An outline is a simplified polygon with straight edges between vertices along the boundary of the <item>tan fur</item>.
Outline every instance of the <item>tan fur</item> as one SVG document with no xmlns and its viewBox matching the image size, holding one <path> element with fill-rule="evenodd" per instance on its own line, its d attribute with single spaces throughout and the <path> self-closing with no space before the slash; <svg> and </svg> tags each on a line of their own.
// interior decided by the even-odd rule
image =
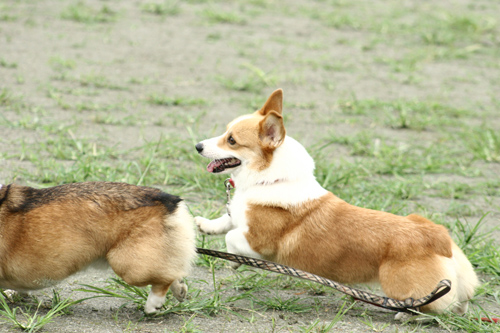
<svg viewBox="0 0 500 333">
<path fill-rule="evenodd" d="M 345 283 L 379 282 L 387 296 L 401 300 L 411 297 L 420 298 L 432 291 L 440 280 L 449 279 L 452 283 L 452 289 L 447 295 L 420 310 L 428 312 L 441 312 L 447 309 L 462 314 L 467 308 L 467 301 L 473 297 L 478 281 L 471 264 L 449 235 L 446 228 L 415 214 L 404 217 L 384 212 L 365 209 L 348 204 L 331 193 L 325 191 L 314 199 L 290 205 L 285 201 L 269 199 L 272 203 L 267 204 L 259 197 L 257 203 L 250 200 L 245 202 L 245 214 L 247 230 L 242 227 L 241 217 L 233 225 L 244 234 L 250 250 L 265 258 Z M 271 94 L 262 108 L 251 115 L 238 118 L 229 124 L 225 137 L 219 141 L 219 148 L 228 151 L 235 150 L 248 164 L 249 169 L 260 171 L 270 167 L 276 149 L 282 144 L 286 133 L 282 118 L 282 92 L 280 88 Z M 212 221 L 199 217 L 196 221 L 201 230 L 226 230 L 230 228 L 210 225 L 220 223 L 227 226 L 227 217 Z M 282 188 L 296 194 L 303 190 L 285 179 Z M 277 176 L 275 181 L 254 183 L 252 189 L 256 190 L 255 185 L 261 186 L 261 191 L 266 191 L 266 185 L 279 184 L 282 180 Z M 294 168 L 281 159 L 280 169 L 272 169 L 277 174 L 284 167 Z M 235 138 L 239 145 L 230 145 L 226 142 L 229 136 Z"/>
<path fill-rule="evenodd" d="M 259 129 L 261 125 L 260 122 L 264 120 L 263 116 L 240 120 L 228 128 L 227 134 L 219 139 L 218 146 L 221 148 L 230 151 L 238 151 L 238 153 L 245 156 L 254 157 L 255 152 L 250 148 L 254 142 L 259 141 Z M 251 168 L 258 170 L 262 170 L 268 167 L 272 159 L 272 152 L 265 152 L 265 150 L 259 158 L 254 158 L 255 162 L 250 165 Z M 231 146 L 228 142 L 229 137 L 233 137 L 236 142 L 237 143 Z"/>
<path fill-rule="evenodd" d="M 278 90 L 272 95 L 268 99 L 264 106 L 250 117 L 241 117 L 228 124 L 226 132 L 221 138 L 217 144 L 219 148 L 231 151 L 237 151 L 241 154 L 249 156 L 254 162 L 249 167 L 256 170 L 263 170 L 270 166 L 274 149 L 279 146 L 286 136 L 286 131 L 283 124 L 283 119 L 281 115 L 282 107 L 279 97 L 282 96 L 282 91 Z M 260 151 L 256 152 L 251 148 L 257 143 L 261 147 Z M 229 137 L 233 137 L 237 144 L 231 145 L 228 141 Z M 252 156 L 257 153 L 260 156 Z"/>
<path fill-rule="evenodd" d="M 280 207 L 252 204 L 247 211 L 248 231 L 245 236 L 252 249 L 261 254 L 264 258 L 307 271 L 343 283 L 356 283 L 379 282 L 388 297 L 403 300 L 410 297 L 419 298 L 429 294 L 442 279 L 451 279 L 453 290 L 440 301 L 435 302 L 420 310 L 428 312 L 439 312 L 453 302 L 465 302 L 473 296 L 477 279 L 467 259 L 454 243 L 445 228 L 417 215 L 400 216 L 353 206 L 329 193 L 322 198 L 291 207 Z M 454 268 L 448 269 L 452 260 L 459 260 L 461 265 L 459 272 L 466 274 L 465 278 L 457 279 Z M 457 287 L 463 289 L 456 298 Z"/>
<path fill-rule="evenodd" d="M 118 183 L 97 182 L 62 185 L 47 189 L 35 189 L 14 184 L 3 186 L 0 193 L 0 287 L 21 290 L 37 289 L 47 287 L 85 268 L 97 260 L 107 260 L 112 269 L 127 283 L 137 286 L 153 285 L 153 292 L 162 297 L 171 285 L 188 274 L 191 262 L 195 256 L 194 239 L 191 217 L 180 199 L 155 189 Z"/>
<path fill-rule="evenodd" d="M 288 208 L 251 205 L 247 215 L 249 229 L 246 236 L 251 247 L 269 259 L 288 264 L 307 271 L 311 271 L 340 282 L 358 283 L 378 280 L 381 263 L 393 260 L 405 261 L 411 258 L 426 257 L 438 254 L 451 257 L 451 240 L 445 228 L 435 224 L 414 222 L 411 218 L 365 209 L 350 205 L 328 192 L 328 194 L 319 199 Z M 274 223 L 267 223 L 270 219 Z"/>
</svg>

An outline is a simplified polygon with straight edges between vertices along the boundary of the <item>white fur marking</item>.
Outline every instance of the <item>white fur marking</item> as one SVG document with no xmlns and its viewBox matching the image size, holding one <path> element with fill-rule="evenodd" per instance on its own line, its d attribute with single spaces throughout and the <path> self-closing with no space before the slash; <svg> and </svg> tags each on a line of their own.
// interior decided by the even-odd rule
<svg viewBox="0 0 500 333">
<path fill-rule="evenodd" d="M 156 312 L 157 310 L 158 309 L 162 307 L 165 301 L 165 296 L 161 297 L 156 295 L 151 291 L 148 297 L 147 301 L 145 305 L 145 312 L 149 314 L 152 313 Z"/>
<path fill-rule="evenodd" d="M 260 254 L 254 251 L 250 246 L 244 234 L 246 230 L 242 228 L 238 228 L 230 231 L 226 234 L 226 243 L 228 252 L 247 256 L 257 258 L 262 258 Z"/>
<path fill-rule="evenodd" d="M 233 228 L 231 217 L 227 214 L 225 214 L 218 219 L 210 220 L 199 216 L 195 217 L 195 222 L 198 227 L 202 232 L 210 234 L 222 234 L 227 232 Z"/>
</svg>

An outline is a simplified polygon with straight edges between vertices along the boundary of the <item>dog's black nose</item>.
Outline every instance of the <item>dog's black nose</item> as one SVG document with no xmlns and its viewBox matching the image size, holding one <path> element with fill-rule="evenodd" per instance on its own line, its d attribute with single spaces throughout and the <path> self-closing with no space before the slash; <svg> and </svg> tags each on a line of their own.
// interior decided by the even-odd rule
<svg viewBox="0 0 500 333">
<path fill-rule="evenodd" d="M 195 145 L 195 147 L 199 154 L 200 153 L 203 151 L 204 147 L 202 143 L 199 143 Z"/>
</svg>

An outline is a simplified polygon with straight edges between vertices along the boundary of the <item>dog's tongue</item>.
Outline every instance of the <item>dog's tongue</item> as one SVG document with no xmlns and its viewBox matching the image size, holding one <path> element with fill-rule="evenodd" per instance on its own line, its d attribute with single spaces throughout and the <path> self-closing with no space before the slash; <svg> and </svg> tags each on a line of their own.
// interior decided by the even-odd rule
<svg viewBox="0 0 500 333">
<path fill-rule="evenodd" d="M 207 167 L 207 171 L 211 173 L 213 173 L 215 168 L 216 168 L 220 167 L 223 163 L 223 161 L 221 160 L 215 160 L 211 162 L 210 162 Z"/>
</svg>

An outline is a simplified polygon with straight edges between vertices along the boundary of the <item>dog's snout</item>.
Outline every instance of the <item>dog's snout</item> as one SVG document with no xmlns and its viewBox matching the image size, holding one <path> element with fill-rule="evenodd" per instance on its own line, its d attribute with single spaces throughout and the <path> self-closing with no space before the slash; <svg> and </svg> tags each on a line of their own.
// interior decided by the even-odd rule
<svg viewBox="0 0 500 333">
<path fill-rule="evenodd" d="M 199 143 L 195 145 L 195 147 L 199 154 L 200 153 L 203 151 L 204 147 L 203 143 Z"/>
</svg>

